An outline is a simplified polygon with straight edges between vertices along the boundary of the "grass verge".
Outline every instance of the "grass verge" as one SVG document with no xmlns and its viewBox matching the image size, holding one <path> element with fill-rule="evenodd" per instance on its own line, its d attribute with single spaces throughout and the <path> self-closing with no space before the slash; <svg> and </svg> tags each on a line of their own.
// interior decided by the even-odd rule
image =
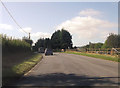
<svg viewBox="0 0 120 88">
<path fill-rule="evenodd" d="M 3 80 L 2 85 L 5 86 L 13 83 L 17 80 L 23 75 L 36 65 L 42 58 L 42 55 L 40 54 L 32 54 L 28 56 L 31 56 L 27 59 L 26 59 L 20 63 L 16 65 L 12 66 L 7 69 L 4 68 L 3 71 Z M 14 61 L 13 62 L 14 64 Z"/>
<path fill-rule="evenodd" d="M 110 61 L 120 62 L 119 58 L 120 60 L 120 58 L 115 56 L 111 56 L 98 54 L 88 53 L 79 52 L 73 51 L 67 51 L 63 53 L 73 54 L 86 56 L 91 57 L 98 58 L 106 60 L 112 60 Z"/>
<path fill-rule="evenodd" d="M 24 61 L 20 64 L 16 65 L 12 68 L 14 72 L 18 75 L 22 75 L 29 71 L 32 67 L 33 67 L 42 59 L 42 55 L 38 54 L 33 55 L 30 59 Z"/>
</svg>

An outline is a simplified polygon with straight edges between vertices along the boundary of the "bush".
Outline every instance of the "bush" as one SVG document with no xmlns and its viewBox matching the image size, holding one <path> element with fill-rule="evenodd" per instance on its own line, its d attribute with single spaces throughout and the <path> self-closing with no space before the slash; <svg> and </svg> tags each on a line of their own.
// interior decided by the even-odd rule
<svg viewBox="0 0 120 88">
<path fill-rule="evenodd" d="M 6 53 L 4 54 L 9 53 L 13 53 L 22 52 L 26 52 L 31 51 L 31 47 L 30 44 L 22 40 L 18 39 L 14 39 L 11 37 L 7 37 L 6 35 L 2 35 L 2 49 L 3 53 Z"/>
</svg>

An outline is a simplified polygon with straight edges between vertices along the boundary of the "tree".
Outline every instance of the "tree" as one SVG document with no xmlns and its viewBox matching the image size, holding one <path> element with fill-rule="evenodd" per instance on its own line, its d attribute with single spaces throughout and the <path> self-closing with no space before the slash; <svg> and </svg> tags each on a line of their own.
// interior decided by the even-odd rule
<svg viewBox="0 0 120 88">
<path fill-rule="evenodd" d="M 101 48 L 103 49 L 108 48 L 113 48 L 109 46 L 108 47 L 106 40 L 105 42 Z"/>
<path fill-rule="evenodd" d="M 96 43 L 94 47 L 96 49 L 101 48 L 103 45 L 103 43 Z"/>
<path fill-rule="evenodd" d="M 61 48 L 65 49 L 72 48 L 72 39 L 71 41 L 72 37 L 69 32 L 63 29 L 61 31 Z"/>
<path fill-rule="evenodd" d="M 24 37 L 21 39 L 30 44 L 31 47 L 33 43 L 33 41 L 32 40 L 26 37 Z"/>
<path fill-rule="evenodd" d="M 61 30 L 59 30 L 55 31 L 51 37 L 52 44 L 52 48 L 55 49 L 65 49 L 72 48 L 72 37 L 69 32 L 63 29 Z"/>
<path fill-rule="evenodd" d="M 103 46 L 105 48 L 116 48 L 120 47 L 120 35 L 115 34 L 111 33 L 107 38 Z"/>
<path fill-rule="evenodd" d="M 44 48 L 51 48 L 51 39 L 47 38 L 45 38 L 44 43 Z"/>
<path fill-rule="evenodd" d="M 34 50 L 35 51 L 39 50 L 37 49 L 41 47 L 45 49 L 46 48 L 51 48 L 51 39 L 47 38 L 43 39 L 45 38 L 40 38 L 40 40 L 39 38 L 35 44 L 35 46 L 33 46 Z"/>
<path fill-rule="evenodd" d="M 89 48 L 95 48 L 95 44 L 93 43 L 92 42 L 89 46 Z"/>
<path fill-rule="evenodd" d="M 54 32 L 51 37 L 52 44 L 52 48 L 55 49 L 60 49 L 61 47 L 61 32 L 62 31 L 58 30 Z"/>
<path fill-rule="evenodd" d="M 93 43 L 89 42 L 89 44 L 82 47 L 83 48 L 92 48 L 97 49 L 102 47 L 103 45 L 103 43 Z"/>
<path fill-rule="evenodd" d="M 36 48 L 43 47 L 44 47 L 44 38 L 42 38 L 38 39 L 38 40 L 35 44 Z"/>
</svg>

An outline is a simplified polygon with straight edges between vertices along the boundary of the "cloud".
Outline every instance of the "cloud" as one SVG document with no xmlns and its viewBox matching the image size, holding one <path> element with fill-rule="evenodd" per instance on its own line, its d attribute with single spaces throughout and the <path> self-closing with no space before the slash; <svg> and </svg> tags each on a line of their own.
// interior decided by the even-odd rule
<svg viewBox="0 0 120 88">
<path fill-rule="evenodd" d="M 111 28 L 116 28 L 117 31 L 117 25 L 118 24 L 111 22 L 110 22 L 106 20 L 99 19 L 91 16 L 86 16 L 85 17 L 79 16 L 77 16 L 69 20 L 67 20 L 62 23 L 56 27 L 57 31 L 59 28 L 59 30 L 63 28 L 67 30 L 73 35 L 77 36 L 79 40 L 81 39 L 85 39 L 89 40 L 94 39 L 105 39 L 108 34 L 111 33 L 115 33 L 116 31 L 115 31 Z M 86 15 L 90 14 L 91 15 L 95 14 L 94 15 L 97 14 L 95 15 L 99 14 L 97 12 L 95 13 L 94 10 L 88 10 L 89 13 L 85 12 L 88 14 Z M 86 13 L 82 11 L 79 13 L 84 14 Z M 90 12 L 91 11 L 93 12 Z"/>
<path fill-rule="evenodd" d="M 35 43 L 39 38 L 50 38 L 51 36 L 51 34 L 49 33 L 39 32 L 35 32 L 37 33 L 32 33 L 31 36 Z"/>
<path fill-rule="evenodd" d="M 22 29 L 20 29 L 20 32 L 22 32 L 26 31 L 24 32 L 31 33 L 31 39 L 35 42 L 33 43 L 38 42 L 36 41 L 40 38 L 50 38 L 51 34 L 50 33 L 38 32 L 34 33 L 32 32 L 32 28 L 30 27 L 26 27 Z M 24 30 L 25 31 L 23 31 L 23 30 Z"/>
<path fill-rule="evenodd" d="M 20 32 L 22 32 L 26 31 L 24 32 L 31 33 L 31 37 L 35 44 L 36 41 L 37 42 L 38 39 L 41 38 L 50 38 L 51 34 L 50 33 L 38 32 L 34 33 L 32 32 L 32 28 L 30 27 L 26 27 L 22 29 L 20 29 Z M 23 30 L 24 30 L 25 31 L 23 31 Z"/>
<path fill-rule="evenodd" d="M 29 33 L 33 30 L 32 29 L 31 27 L 27 27 L 20 29 L 20 32 L 23 32 L 25 31 L 25 32 Z M 23 30 L 24 30 L 24 31 L 23 31 Z"/>
<path fill-rule="evenodd" d="M 0 29 L 5 30 L 13 30 L 13 26 L 12 25 L 4 24 L 0 24 Z"/>
<path fill-rule="evenodd" d="M 102 12 L 92 9 L 88 9 L 80 11 L 79 15 L 82 16 L 101 16 L 102 14 Z"/>
</svg>

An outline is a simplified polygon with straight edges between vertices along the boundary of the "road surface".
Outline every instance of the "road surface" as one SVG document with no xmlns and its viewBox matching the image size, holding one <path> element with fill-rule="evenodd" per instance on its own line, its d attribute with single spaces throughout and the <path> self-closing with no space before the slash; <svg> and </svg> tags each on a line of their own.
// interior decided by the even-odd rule
<svg viewBox="0 0 120 88">
<path fill-rule="evenodd" d="M 71 54 L 60 53 L 56 53 L 52 56 L 44 56 L 42 60 L 29 72 L 20 80 L 19 81 L 16 85 L 19 86 L 117 86 L 118 84 L 118 64 L 119 63 L 110 61 L 99 59 L 98 59 L 90 57 L 77 55 Z"/>
</svg>

